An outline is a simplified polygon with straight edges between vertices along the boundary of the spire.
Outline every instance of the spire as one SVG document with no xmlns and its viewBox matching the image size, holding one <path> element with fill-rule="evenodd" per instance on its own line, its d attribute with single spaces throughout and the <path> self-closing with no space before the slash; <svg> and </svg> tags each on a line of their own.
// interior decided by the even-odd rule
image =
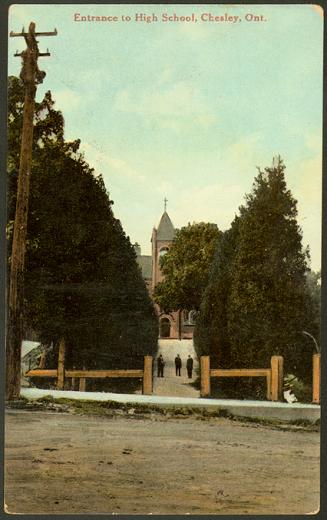
<svg viewBox="0 0 327 520">
<path fill-rule="evenodd" d="M 172 241 L 174 238 L 175 234 L 175 230 L 173 225 L 166 211 L 164 211 L 159 224 L 157 232 L 157 240 Z"/>
<path fill-rule="evenodd" d="M 164 201 L 164 212 L 166 212 L 166 209 L 168 200 L 165 196 Z"/>
</svg>

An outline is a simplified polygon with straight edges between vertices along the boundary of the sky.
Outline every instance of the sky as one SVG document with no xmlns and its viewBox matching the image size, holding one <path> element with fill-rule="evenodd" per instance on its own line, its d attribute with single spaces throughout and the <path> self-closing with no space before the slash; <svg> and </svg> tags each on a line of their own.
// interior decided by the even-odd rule
<svg viewBox="0 0 327 520">
<path fill-rule="evenodd" d="M 321 7 L 313 5 L 193 5 L 116 5 L 105 4 L 35 5 L 11 5 L 9 12 L 9 31 L 19 32 L 33 20 L 37 31 L 59 31 L 55 37 L 39 37 L 39 51 L 44 52 L 48 47 L 51 57 L 39 57 L 39 68 L 47 72 L 44 83 L 38 86 L 37 100 L 41 100 L 46 90 L 51 90 L 56 108 L 64 112 L 66 140 L 81 139 L 81 148 L 87 161 L 103 179 L 114 205 L 113 210 L 132 242 L 139 242 L 143 254 L 150 254 L 150 240 L 153 226 L 157 226 L 164 209 L 164 198 L 168 198 L 167 211 L 175 227 L 179 228 L 191 222 L 215 222 L 221 230 L 228 229 L 246 194 L 250 192 L 258 167 L 270 166 L 274 156 L 280 155 L 285 162 L 287 185 L 298 202 L 298 221 L 303 231 L 303 246 L 310 245 L 312 270 L 321 269 L 322 113 L 323 16 Z M 21 63 L 13 54 L 25 48 L 24 38 L 9 38 L 8 74 L 19 75 Z M 88 17 L 106 17 L 106 21 L 81 21 Z M 137 15 L 145 14 L 140 21 L 135 20 Z M 107 21 L 110 16 L 117 20 Z"/>
</svg>

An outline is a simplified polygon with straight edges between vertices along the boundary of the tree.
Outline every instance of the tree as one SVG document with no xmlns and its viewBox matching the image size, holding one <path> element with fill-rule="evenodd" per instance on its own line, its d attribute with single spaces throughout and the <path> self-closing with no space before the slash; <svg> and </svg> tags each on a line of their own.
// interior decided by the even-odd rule
<svg viewBox="0 0 327 520">
<path fill-rule="evenodd" d="M 239 217 L 235 217 L 230 229 L 224 232 L 216 247 L 216 249 L 208 283 L 204 292 L 199 312 L 197 316 L 194 334 L 194 344 L 198 357 L 205 355 L 209 355 L 211 359 L 211 366 L 215 368 L 219 366 L 226 368 L 230 367 L 231 360 L 227 313 L 236 251 L 238 239 Z"/>
<path fill-rule="evenodd" d="M 232 358 L 238 361 L 239 366 L 268 366 L 271 354 L 284 355 L 286 371 L 296 372 L 302 376 L 310 374 L 312 350 L 300 331 L 307 328 L 311 333 L 313 325 L 312 301 L 306 286 L 306 274 L 308 270 L 308 251 L 302 249 L 302 235 L 296 219 L 297 215 L 296 202 L 286 185 L 284 174 L 285 166 L 279 158 L 277 164 L 259 171 L 254 183 L 252 193 L 246 197 L 246 205 L 240 208 L 240 230 L 228 311 L 228 327 L 231 345 Z"/>
<path fill-rule="evenodd" d="M 285 167 L 280 158 L 275 165 L 260 171 L 254 182 L 252 191 L 245 199 L 245 204 L 240 209 L 240 215 L 218 245 L 214 267 L 202 303 L 195 330 L 196 345 L 199 353 L 207 353 L 214 356 L 213 361 L 223 367 L 248 368 L 268 367 L 271 355 L 283 355 L 285 362 L 285 370 L 306 378 L 311 378 L 312 343 L 302 333 L 303 329 L 315 336 L 317 332 L 317 322 L 312 298 L 308 289 L 307 279 L 309 252 L 302 249 L 302 235 L 296 219 L 297 215 L 296 202 L 286 185 L 284 174 Z"/>
<path fill-rule="evenodd" d="M 79 152 L 79 141 L 68 142 L 64 141 L 64 121 L 60 112 L 54 110 L 51 94 L 47 93 L 44 100 L 37 108 L 35 123 L 35 145 L 28 224 L 28 238 L 26 259 L 25 320 L 26 328 L 36 330 L 40 341 L 55 344 L 55 353 L 62 336 L 67 346 L 67 365 L 79 367 L 118 368 L 140 366 L 143 362 L 143 355 L 156 353 L 158 328 L 155 312 L 137 264 L 134 249 L 112 211 L 113 202 L 109 198 L 101 176 L 97 177 Z M 16 115 L 9 117 L 9 140 L 17 133 L 16 124 L 19 124 L 19 80 L 11 80 L 9 93 L 17 100 L 11 104 Z M 9 177 L 14 180 L 9 184 L 9 202 L 15 199 L 15 142 L 10 142 Z M 58 362 L 54 357 L 53 366 Z"/>
<path fill-rule="evenodd" d="M 191 310 L 198 310 L 200 306 L 202 295 L 208 281 L 209 273 L 213 259 L 216 244 L 221 235 L 216 224 L 204 223 L 194 223 L 176 231 L 176 235 L 169 250 L 161 259 L 161 268 L 165 280 L 158 284 L 155 290 L 154 298 L 161 308 L 168 312 L 180 309 Z"/>
<path fill-rule="evenodd" d="M 311 270 L 307 272 L 306 279 L 307 285 L 311 300 L 313 304 L 315 320 L 315 329 L 319 331 L 320 330 L 321 314 L 321 272 L 319 271 L 316 272 Z"/>
</svg>

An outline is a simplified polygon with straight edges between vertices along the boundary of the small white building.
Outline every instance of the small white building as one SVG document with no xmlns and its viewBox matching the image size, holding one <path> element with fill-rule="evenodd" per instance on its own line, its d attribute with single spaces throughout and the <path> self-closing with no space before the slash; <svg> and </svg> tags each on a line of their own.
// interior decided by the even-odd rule
<svg viewBox="0 0 327 520">
<path fill-rule="evenodd" d="M 44 361 L 45 357 L 45 347 L 39 342 L 31 341 L 27 340 L 23 340 L 21 350 L 21 386 L 30 386 L 28 378 L 25 377 L 25 373 L 29 370 L 39 368 L 43 368 Z"/>
</svg>

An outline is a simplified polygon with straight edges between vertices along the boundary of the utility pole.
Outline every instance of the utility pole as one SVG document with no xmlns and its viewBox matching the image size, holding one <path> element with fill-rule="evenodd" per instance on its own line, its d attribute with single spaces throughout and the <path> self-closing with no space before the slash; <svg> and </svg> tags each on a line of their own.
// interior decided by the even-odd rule
<svg viewBox="0 0 327 520">
<path fill-rule="evenodd" d="M 24 276 L 24 266 L 26 242 L 29 191 L 32 157 L 33 129 L 33 123 L 35 108 L 35 99 L 37 84 L 42 83 L 46 73 L 39 70 L 37 61 L 39 56 L 50 56 L 50 52 L 39 53 L 37 36 L 49 36 L 56 35 L 58 31 L 50 32 L 35 32 L 35 23 L 31 22 L 27 33 L 23 28 L 21 33 L 10 32 L 10 37 L 24 37 L 27 47 L 23 52 L 13 55 L 22 57 L 22 69 L 20 75 L 25 87 L 25 92 L 19 173 L 17 187 L 17 195 L 10 268 L 9 299 L 7 321 L 6 356 L 6 398 L 11 399 L 19 397 L 20 393 L 21 363 L 21 344 L 23 337 Z"/>
</svg>

